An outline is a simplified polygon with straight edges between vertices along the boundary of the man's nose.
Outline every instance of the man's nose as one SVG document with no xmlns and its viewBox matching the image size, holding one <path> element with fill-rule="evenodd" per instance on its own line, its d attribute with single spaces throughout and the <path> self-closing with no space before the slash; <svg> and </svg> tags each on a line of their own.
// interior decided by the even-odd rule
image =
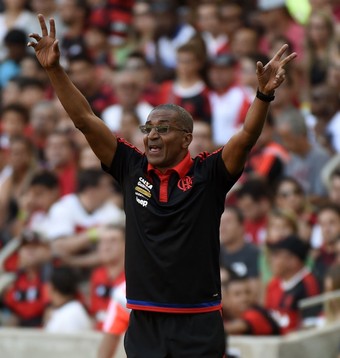
<svg viewBox="0 0 340 358">
<path fill-rule="evenodd" d="M 155 138 L 159 137 L 159 134 L 155 128 L 156 127 L 153 127 L 148 135 L 149 138 Z"/>
</svg>

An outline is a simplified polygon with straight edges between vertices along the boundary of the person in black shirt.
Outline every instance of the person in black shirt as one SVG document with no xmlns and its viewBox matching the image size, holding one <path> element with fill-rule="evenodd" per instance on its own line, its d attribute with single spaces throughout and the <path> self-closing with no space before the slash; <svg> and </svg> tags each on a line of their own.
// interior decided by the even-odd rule
<svg viewBox="0 0 340 358">
<path fill-rule="evenodd" d="M 193 121 L 191 115 L 181 107 L 171 104 L 160 105 L 151 112 L 145 124 L 140 127 L 144 135 L 145 154 L 120 138 L 116 138 L 101 120 L 96 117 L 88 103 L 72 83 L 59 63 L 58 42 L 55 37 L 55 22 L 51 18 L 48 32 L 43 15 L 38 15 L 43 35 L 30 34 L 33 39 L 28 45 L 34 48 L 41 65 L 45 68 L 58 97 L 77 128 L 82 131 L 93 150 L 101 161 L 104 169 L 114 177 L 122 188 L 126 218 L 126 281 L 127 307 L 132 309 L 129 326 L 125 339 L 125 347 L 128 357 L 188 357 L 222 357 L 226 348 L 221 313 L 221 294 L 219 264 L 219 222 L 224 206 L 225 196 L 241 174 L 247 155 L 261 132 L 275 89 L 283 82 L 285 75 L 284 66 L 296 57 L 295 53 L 282 58 L 287 46 L 283 46 L 265 67 L 257 62 L 259 85 L 258 95 L 248 113 L 243 129 L 237 134 L 221 149 L 211 154 L 204 153 L 192 159 L 188 150 L 192 139 Z"/>
</svg>

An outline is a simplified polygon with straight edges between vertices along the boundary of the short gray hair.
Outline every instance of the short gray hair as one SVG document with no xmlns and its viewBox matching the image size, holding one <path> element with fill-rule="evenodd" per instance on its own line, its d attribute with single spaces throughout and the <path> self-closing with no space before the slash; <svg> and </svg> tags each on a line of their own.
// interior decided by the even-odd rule
<svg viewBox="0 0 340 358">
<path fill-rule="evenodd" d="M 282 124 L 285 124 L 289 126 L 289 127 L 293 133 L 299 136 L 306 136 L 308 131 L 305 119 L 302 113 L 298 110 L 294 108 L 288 110 L 286 110 L 279 116 L 278 117 L 276 121 L 278 127 Z"/>
<path fill-rule="evenodd" d="M 175 104 L 169 103 L 165 103 L 167 104 L 162 104 L 155 107 L 152 111 L 152 112 L 156 110 L 166 110 L 175 112 L 177 114 L 177 118 L 178 122 L 182 125 L 184 129 L 190 133 L 194 132 L 193 131 L 193 119 L 190 113 L 187 111 L 182 107 Z"/>
</svg>

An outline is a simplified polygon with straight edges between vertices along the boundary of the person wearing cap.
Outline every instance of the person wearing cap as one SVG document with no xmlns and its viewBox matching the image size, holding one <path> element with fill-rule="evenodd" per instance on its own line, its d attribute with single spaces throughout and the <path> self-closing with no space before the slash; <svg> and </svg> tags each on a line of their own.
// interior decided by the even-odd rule
<svg viewBox="0 0 340 358">
<path fill-rule="evenodd" d="M 303 299 L 320 294 L 320 288 L 316 278 L 305 265 L 306 259 L 309 253 L 310 248 L 308 243 L 302 240 L 297 235 L 292 234 L 275 243 L 269 244 L 268 247 L 270 251 L 272 268 L 274 278 L 267 284 L 265 295 L 265 307 L 271 311 L 273 316 L 280 325 L 282 333 L 286 334 L 302 327 L 304 320 L 317 314 L 314 309 L 299 312 L 298 302 Z"/>
<path fill-rule="evenodd" d="M 216 56 L 210 61 L 208 71 L 208 79 L 210 83 L 211 90 L 209 96 L 212 115 L 211 119 L 213 134 L 213 138 L 216 145 L 220 146 L 227 142 L 237 131 L 243 123 L 248 110 L 250 106 L 250 97 L 245 89 L 236 84 L 237 80 L 237 73 L 238 63 L 235 57 L 228 53 L 223 53 Z"/>
<path fill-rule="evenodd" d="M 102 120 L 95 115 L 85 98 L 73 84 L 60 64 L 58 44 L 54 22 L 51 18 L 49 32 L 43 15 L 38 15 L 42 34 L 31 34 L 32 40 L 28 45 L 34 48 L 39 61 L 46 70 L 60 100 L 76 127 L 80 129 L 102 163 L 103 169 L 111 174 L 121 186 L 124 197 L 124 207 L 126 214 L 126 243 L 125 260 L 127 307 L 132 309 L 124 343 L 128 357 L 223 357 L 225 353 L 225 338 L 221 311 L 221 291 L 219 257 L 219 222 L 224 208 L 225 196 L 240 176 L 248 153 L 260 135 L 270 103 L 274 98 L 275 89 L 284 81 L 286 65 L 296 57 L 295 53 L 284 56 L 287 46 L 283 46 L 267 64 L 257 63 L 259 90 L 245 121 L 244 127 L 222 148 L 209 155 L 204 153 L 192 159 L 188 149 L 192 140 L 193 122 L 192 116 L 183 108 L 173 104 L 159 105 L 150 113 L 145 124 L 139 127 L 143 135 L 145 153 L 141 152 L 121 138 L 114 136 Z"/>
</svg>

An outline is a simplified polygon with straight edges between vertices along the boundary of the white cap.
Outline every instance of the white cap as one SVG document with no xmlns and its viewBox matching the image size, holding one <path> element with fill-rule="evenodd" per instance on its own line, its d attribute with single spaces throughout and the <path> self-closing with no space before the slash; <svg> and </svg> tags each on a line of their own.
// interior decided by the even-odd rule
<svg viewBox="0 0 340 358">
<path fill-rule="evenodd" d="M 279 8 L 287 6 L 286 5 L 286 1 L 284 0 L 258 0 L 257 2 L 259 10 L 266 11 L 271 10 Z"/>
</svg>

